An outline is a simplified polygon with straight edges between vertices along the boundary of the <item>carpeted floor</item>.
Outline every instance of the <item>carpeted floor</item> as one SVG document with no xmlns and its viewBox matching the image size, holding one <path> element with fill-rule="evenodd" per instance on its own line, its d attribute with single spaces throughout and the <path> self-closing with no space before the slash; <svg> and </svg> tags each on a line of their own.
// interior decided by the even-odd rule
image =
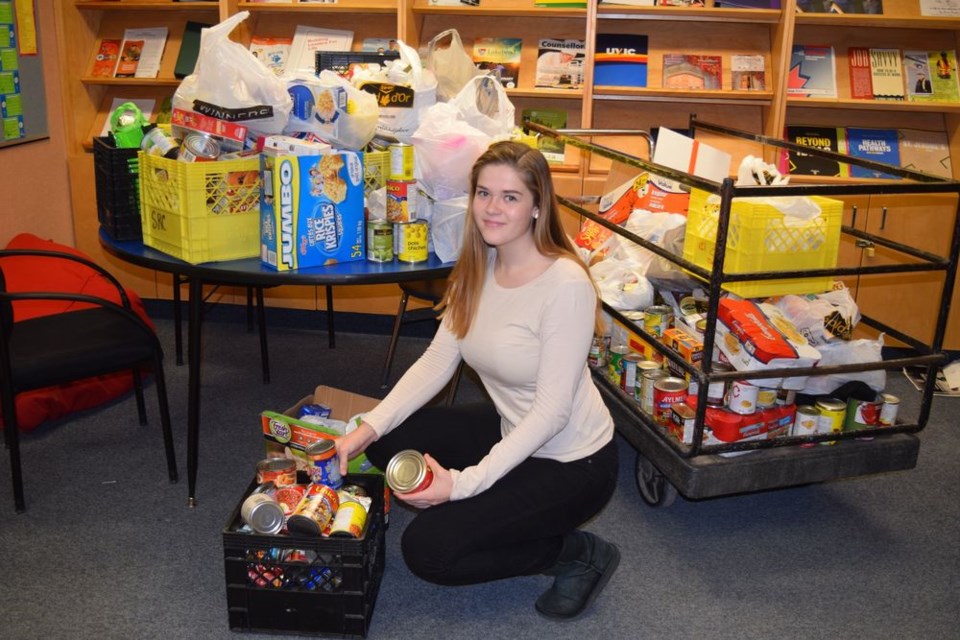
<svg viewBox="0 0 960 640">
<path fill-rule="evenodd" d="M 588 616 L 571 623 L 548 622 L 535 614 L 532 603 L 549 582 L 541 575 L 457 589 L 434 586 L 412 576 L 401 560 L 398 541 L 411 512 L 395 506 L 386 535 L 386 571 L 367 637 L 378 639 L 601 638 L 710 639 L 904 639 L 955 638 L 960 627 L 960 491 L 960 437 L 956 421 L 958 399 L 936 398 L 915 470 L 695 502 L 681 499 L 667 509 L 651 509 L 640 500 L 634 480 L 635 451 L 620 437 L 620 485 L 609 506 L 588 527 L 618 544 L 624 555 L 620 568 Z M 338 322 L 337 348 L 329 350 L 319 317 L 303 322 L 269 311 L 272 384 L 261 383 L 258 342 L 235 307 L 211 307 L 205 325 L 198 508 L 186 508 L 186 368 L 173 364 L 173 325 L 166 307 L 153 305 L 159 332 L 168 349 L 167 366 L 181 483 L 167 484 L 153 386 L 147 387 L 150 425 L 138 427 L 133 396 L 60 423 L 44 425 L 23 440 L 27 513 L 15 515 L 6 455 L 0 463 L 0 539 L 6 560 L 0 590 L 4 612 L 0 638 L 209 639 L 234 637 L 228 625 L 221 530 L 264 453 L 258 417 L 262 410 L 283 410 L 321 383 L 368 395 L 380 395 L 379 372 L 388 337 L 356 332 L 349 319 Z M 399 373 L 425 348 L 424 337 L 403 338 L 396 369 Z M 896 373 L 887 383 L 909 412 L 920 396 Z M 461 385 L 458 402 L 481 396 L 469 378 Z"/>
</svg>

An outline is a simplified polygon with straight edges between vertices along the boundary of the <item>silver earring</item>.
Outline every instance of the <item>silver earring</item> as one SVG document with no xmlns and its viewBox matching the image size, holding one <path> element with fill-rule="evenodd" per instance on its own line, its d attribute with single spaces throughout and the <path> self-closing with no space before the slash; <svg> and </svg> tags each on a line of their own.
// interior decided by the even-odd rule
<svg viewBox="0 0 960 640">
<path fill-rule="evenodd" d="M 533 218 L 536 219 L 538 219 L 539 215 L 539 211 L 537 210 L 535 210 L 533 214 Z"/>
</svg>

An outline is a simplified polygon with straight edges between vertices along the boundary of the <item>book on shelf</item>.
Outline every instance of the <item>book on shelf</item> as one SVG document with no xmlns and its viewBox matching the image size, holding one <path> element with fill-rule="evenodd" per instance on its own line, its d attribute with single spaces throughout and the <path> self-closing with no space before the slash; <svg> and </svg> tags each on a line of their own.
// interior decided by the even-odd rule
<svg viewBox="0 0 960 640">
<path fill-rule="evenodd" d="M 919 0 L 920 16 L 953 17 L 960 17 L 960 1 L 956 0 Z"/>
<path fill-rule="evenodd" d="M 888 101 L 901 101 L 905 100 L 904 85 L 904 73 L 900 50 L 896 48 L 871 48 L 870 51 L 872 89 L 875 100 Z"/>
<path fill-rule="evenodd" d="M 118 38 L 104 38 L 99 41 L 90 75 L 94 77 L 114 77 L 115 70 L 118 63 L 119 56 L 122 40 Z"/>
<path fill-rule="evenodd" d="M 932 51 L 916 50 L 903 51 L 903 63 L 905 76 L 907 99 L 913 102 L 960 102 L 960 88 L 957 78 L 956 52 L 952 50 L 936 50 Z"/>
<path fill-rule="evenodd" d="M 316 51 L 351 51 L 354 34 L 353 31 L 332 29 L 303 25 L 297 25 L 291 43 L 289 57 L 285 66 L 285 71 L 314 74 L 316 63 Z"/>
<path fill-rule="evenodd" d="M 557 39 L 550 38 L 539 40 L 535 80 L 535 87 L 580 89 L 583 84 L 583 69 L 585 57 L 585 41 L 572 39 Z"/>
<path fill-rule="evenodd" d="M 883 14 L 882 0 L 796 0 L 796 13 L 825 13 L 848 14 Z"/>
<path fill-rule="evenodd" d="M 429 4 L 432 6 L 479 6 L 481 0 L 429 0 Z"/>
<path fill-rule="evenodd" d="M 846 177 L 849 173 L 847 164 L 837 161 L 818 157 L 797 151 L 786 151 L 781 155 L 780 173 L 788 173 L 792 175 L 807 175 L 833 177 Z M 785 140 L 796 144 L 839 153 L 845 145 L 844 138 L 844 131 L 835 127 L 809 126 L 792 125 L 786 127 Z"/>
<path fill-rule="evenodd" d="M 567 114 L 566 110 L 554 108 L 529 108 L 521 110 L 521 120 L 527 120 L 554 129 L 562 129 L 567 127 Z M 565 146 L 563 142 L 554 138 L 542 135 L 537 138 L 538 148 L 550 164 L 563 164 L 565 155 Z"/>
<path fill-rule="evenodd" d="M 765 59 L 763 55 L 757 54 L 732 54 L 730 63 L 731 67 L 731 89 L 737 91 L 762 91 L 766 89 Z"/>
<path fill-rule="evenodd" d="M 657 0 L 657 4 L 660 6 L 693 7 L 704 7 L 705 5 L 704 0 Z"/>
<path fill-rule="evenodd" d="M 250 42 L 249 49 L 258 60 L 274 72 L 278 76 L 283 74 L 291 50 L 292 38 L 286 37 L 253 36 Z"/>
<path fill-rule="evenodd" d="M 152 27 L 148 28 L 125 29 L 120 51 L 120 55 L 115 72 L 115 77 L 157 78 L 158 73 L 169 29 L 165 27 Z"/>
<path fill-rule="evenodd" d="M 714 0 L 714 7 L 719 8 L 750 9 L 781 9 L 781 4 L 780 0 Z"/>
<path fill-rule="evenodd" d="M 911 129 L 897 129 L 900 158 L 900 165 L 904 168 L 918 171 L 946 178 L 952 178 L 952 167 L 949 146 L 949 140 L 946 132 Z"/>
<path fill-rule="evenodd" d="M 662 84 L 663 88 L 698 90 L 718 90 L 722 88 L 722 60 L 720 55 L 699 55 L 676 53 L 664 53 L 662 67 Z"/>
<path fill-rule="evenodd" d="M 632 6 L 642 6 L 644 7 L 655 6 L 655 0 L 599 0 L 599 5 L 609 5 Z"/>
<path fill-rule="evenodd" d="M 846 147 L 839 150 L 853 157 L 876 161 L 900 167 L 899 141 L 897 131 L 893 129 L 873 129 L 853 127 L 846 127 L 843 138 Z M 849 176 L 859 178 L 896 178 L 896 176 L 877 170 L 859 166 L 855 164 L 849 164 Z"/>
<path fill-rule="evenodd" d="M 870 51 L 867 47 L 849 47 L 848 52 L 848 66 L 850 86 L 850 99 L 860 99 L 873 100 L 874 96 L 872 80 L 872 69 Z"/>
<path fill-rule="evenodd" d="M 214 25 L 190 21 L 186 21 L 184 32 L 174 70 L 174 77 L 180 79 L 184 78 L 193 73 L 198 58 L 202 29 Z"/>
<path fill-rule="evenodd" d="M 536 7 L 563 8 L 586 8 L 586 0 L 535 0 L 534 5 Z"/>
<path fill-rule="evenodd" d="M 489 72 L 500 80 L 501 84 L 506 88 L 517 88 L 519 80 L 522 40 L 518 38 L 483 37 L 475 39 L 472 50 L 472 58 L 478 69 Z"/>
<path fill-rule="evenodd" d="M 594 75 L 594 86 L 618 86 L 647 87 L 648 39 L 647 35 L 610 33 L 597 33 Z"/>
<path fill-rule="evenodd" d="M 837 98 L 835 58 L 833 46 L 801 45 L 793 45 L 787 89 L 787 95 L 794 97 L 819 98 Z"/>
</svg>

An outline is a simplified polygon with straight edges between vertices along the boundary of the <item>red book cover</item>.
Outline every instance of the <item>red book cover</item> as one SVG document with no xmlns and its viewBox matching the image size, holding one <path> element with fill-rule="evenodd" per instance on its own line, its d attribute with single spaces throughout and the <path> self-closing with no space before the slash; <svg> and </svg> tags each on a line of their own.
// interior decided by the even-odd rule
<svg viewBox="0 0 960 640">
<path fill-rule="evenodd" d="M 865 99 L 870 100 L 874 99 L 872 80 L 871 62 L 869 49 L 864 47 L 851 47 L 848 51 L 848 59 L 850 82 L 850 98 L 855 99 Z"/>
<path fill-rule="evenodd" d="M 144 40 L 128 40 L 124 41 L 115 73 L 115 77 L 134 77 L 142 52 L 144 44 Z"/>
<path fill-rule="evenodd" d="M 109 39 L 105 38 L 100 41 L 91 72 L 92 77 L 113 77 L 115 69 L 117 65 L 121 43 L 121 39 Z"/>
</svg>

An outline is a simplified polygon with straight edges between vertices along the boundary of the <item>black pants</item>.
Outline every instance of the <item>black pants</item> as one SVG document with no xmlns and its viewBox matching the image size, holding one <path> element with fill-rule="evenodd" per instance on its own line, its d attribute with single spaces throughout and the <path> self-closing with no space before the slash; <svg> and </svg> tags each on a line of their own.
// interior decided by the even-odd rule
<svg viewBox="0 0 960 640">
<path fill-rule="evenodd" d="M 516 576 L 540 573 L 554 564 L 560 552 L 563 535 L 575 529 L 598 513 L 611 497 L 616 485 L 618 469 L 618 455 L 615 439 L 593 455 L 567 463 L 541 458 L 528 458 L 481 494 L 465 499 L 445 503 L 420 511 L 403 533 L 402 550 L 405 561 L 412 572 L 427 581 L 449 585 L 472 584 Z M 403 424 L 370 446 L 366 451 L 370 460 L 382 470 L 397 451 L 411 449 L 430 454 L 445 468 L 463 469 L 479 462 L 500 438 L 500 418 L 491 403 L 444 407 L 427 407 L 414 414 Z"/>
</svg>

